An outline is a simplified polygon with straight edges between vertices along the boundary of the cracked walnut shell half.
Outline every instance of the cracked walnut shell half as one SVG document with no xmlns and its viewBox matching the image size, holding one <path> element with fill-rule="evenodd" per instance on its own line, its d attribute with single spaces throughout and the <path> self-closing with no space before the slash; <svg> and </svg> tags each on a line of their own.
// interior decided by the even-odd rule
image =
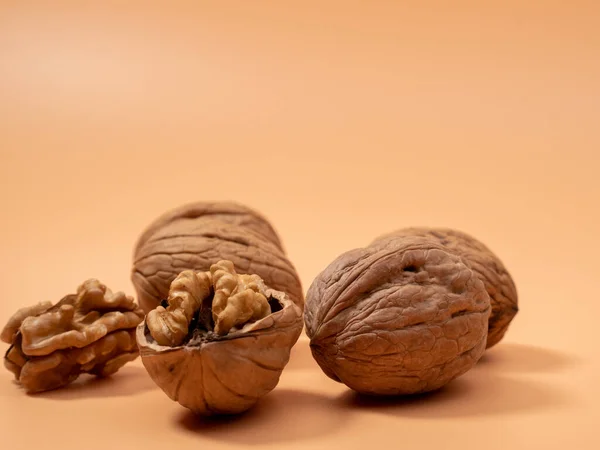
<svg viewBox="0 0 600 450">
<path fill-rule="evenodd" d="M 358 392 L 377 395 L 391 395 L 412 394 L 436 390 L 469 370 L 479 359 L 485 350 L 490 303 L 488 295 L 481 280 L 459 258 L 433 239 L 409 236 L 389 240 L 342 254 L 318 275 L 308 290 L 304 315 L 312 354 L 326 375 Z"/>
<path fill-rule="evenodd" d="M 303 328 L 302 311 L 285 293 L 271 289 L 256 275 L 237 274 L 231 261 L 224 260 L 211 265 L 208 272 L 183 271 L 172 281 L 167 301 L 147 314 L 146 318 L 137 328 L 137 340 L 143 364 L 154 381 L 170 398 L 199 415 L 237 414 L 249 409 L 262 397 L 275 388 L 290 356 L 290 350 L 297 341 Z"/>
<path fill-rule="evenodd" d="M 490 298 L 491 310 L 488 327 L 488 334 L 486 347 L 490 348 L 502 340 L 511 322 L 518 312 L 518 296 L 515 284 L 510 274 L 500 259 L 484 244 L 470 235 L 461 231 L 447 228 L 410 227 L 380 236 L 373 242 L 382 242 L 389 239 L 406 236 L 418 236 L 431 238 L 443 245 L 451 252 L 457 254 L 469 268 L 473 270 L 483 282 Z"/>
<path fill-rule="evenodd" d="M 135 247 L 131 277 L 140 304 L 146 313 L 155 308 L 167 297 L 171 283 L 183 270 L 207 271 L 212 264 L 220 260 L 228 260 L 233 262 L 236 270 L 241 273 L 252 273 L 261 277 L 269 287 L 286 293 L 289 298 L 302 308 L 304 300 L 302 285 L 295 268 L 287 257 L 277 234 L 268 221 L 259 213 L 245 206 L 228 202 L 199 202 L 184 205 L 166 213 L 154 220 L 141 235 Z"/>
<path fill-rule="evenodd" d="M 138 356 L 135 338 L 135 328 L 142 321 L 143 313 L 130 297 L 121 292 L 113 293 L 96 279 L 89 279 L 79 286 L 76 294 L 66 296 L 55 305 L 47 302 L 20 309 L 9 320 L 0 335 L 1 339 L 11 345 L 3 358 L 5 367 L 12 372 L 21 386 L 30 394 L 63 387 L 78 378 L 80 374 L 87 373 L 99 376 L 107 376 L 114 373 L 124 365 Z"/>
</svg>

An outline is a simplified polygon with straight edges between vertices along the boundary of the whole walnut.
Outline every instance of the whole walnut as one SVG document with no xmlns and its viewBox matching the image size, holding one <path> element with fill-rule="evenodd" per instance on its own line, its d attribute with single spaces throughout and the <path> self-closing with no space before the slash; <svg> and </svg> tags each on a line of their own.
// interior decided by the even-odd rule
<svg viewBox="0 0 600 450">
<path fill-rule="evenodd" d="M 107 376 L 114 373 L 125 364 L 138 356 L 135 334 L 136 326 L 142 321 L 143 313 L 130 297 L 121 292 L 113 293 L 96 279 L 89 279 L 79 286 L 76 294 L 67 295 L 56 304 L 45 302 L 18 310 L 9 320 L 0 334 L 1 339 L 11 345 L 3 358 L 5 367 L 12 372 L 21 386 L 30 394 L 63 387 L 75 380 L 82 372 L 100 376 Z"/>
<path fill-rule="evenodd" d="M 377 238 L 374 242 L 381 242 L 391 238 L 406 236 L 419 236 L 432 238 L 460 257 L 467 266 L 472 269 L 483 282 L 490 298 L 491 306 L 491 313 L 488 327 L 487 348 L 494 346 L 503 338 L 511 322 L 518 312 L 518 298 L 516 286 L 510 274 L 501 261 L 487 246 L 467 233 L 457 230 L 446 228 L 411 227 L 392 232 Z"/>
<path fill-rule="evenodd" d="M 199 415 L 236 414 L 247 410 L 277 385 L 282 371 L 288 362 L 291 349 L 298 339 L 303 328 L 302 311 L 285 293 L 270 289 L 257 274 L 237 274 L 232 262 L 224 260 L 211 265 L 207 272 L 183 271 L 171 283 L 167 300 L 149 313 L 137 329 L 137 340 L 143 364 L 154 381 L 170 398 Z"/>
<path fill-rule="evenodd" d="M 137 293 L 139 303 L 146 313 L 155 308 L 167 297 L 170 285 L 177 275 L 184 270 L 207 271 L 213 263 L 223 259 L 232 261 L 236 269 L 243 273 L 251 273 L 259 275 L 271 288 L 285 292 L 298 306 L 303 307 L 304 298 L 301 283 L 295 268 L 286 256 L 278 236 L 268 221 L 257 212 L 245 206 L 233 203 L 219 203 L 199 202 L 182 206 L 164 214 L 151 223 L 142 234 L 135 247 L 132 274 L 132 281 Z"/>
<path fill-rule="evenodd" d="M 377 395 L 415 394 L 439 389 L 474 366 L 485 350 L 490 304 L 489 297 L 482 282 L 462 260 L 434 239 L 411 236 L 405 236 L 378 242 L 367 247 L 349 251 L 336 258 L 314 281 L 307 292 L 304 316 L 312 354 L 326 375 L 358 392 Z"/>
</svg>

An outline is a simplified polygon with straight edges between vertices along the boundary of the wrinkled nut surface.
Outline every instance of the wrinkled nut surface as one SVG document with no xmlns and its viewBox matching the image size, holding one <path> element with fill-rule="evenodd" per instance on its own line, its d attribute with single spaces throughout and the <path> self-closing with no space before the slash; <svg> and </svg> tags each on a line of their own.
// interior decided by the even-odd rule
<svg viewBox="0 0 600 450">
<path fill-rule="evenodd" d="M 256 211 L 243 205 L 232 202 L 196 202 L 182 205 L 167 212 L 155 219 L 147 228 L 139 238 L 136 247 L 136 251 L 158 230 L 169 223 L 181 220 L 192 220 L 203 217 L 210 218 L 251 230 L 276 246 L 280 250 L 284 250 L 280 239 L 277 233 L 268 220 L 262 215 Z"/>
<path fill-rule="evenodd" d="M 510 274 L 499 258 L 484 244 L 470 235 L 461 231 L 445 228 L 411 227 L 386 234 L 376 239 L 374 243 L 405 236 L 417 236 L 433 238 L 449 250 L 462 258 L 463 262 L 477 274 L 483 282 L 490 298 L 491 306 L 491 314 L 489 319 L 487 344 L 487 348 L 494 346 L 503 338 L 511 322 L 518 312 L 518 296 L 515 284 Z"/>
<path fill-rule="evenodd" d="M 137 293 L 139 303 L 146 313 L 155 308 L 168 296 L 171 283 L 183 270 L 208 271 L 211 265 L 220 260 L 232 261 L 236 270 L 241 273 L 257 274 L 270 288 L 285 292 L 298 306 L 303 307 L 303 291 L 299 277 L 293 265 L 286 256 L 276 232 L 263 216 L 249 208 L 233 203 L 217 203 L 200 202 L 183 206 L 166 213 L 151 223 L 141 236 L 135 248 L 131 278 Z"/>
<path fill-rule="evenodd" d="M 469 370 L 479 360 L 485 349 L 490 304 L 489 297 L 481 280 L 456 256 L 432 239 L 411 236 L 393 239 L 344 253 L 335 260 L 314 280 L 307 293 L 304 317 L 312 354 L 326 375 L 358 392 L 379 395 L 415 394 L 438 389 Z"/>
<path fill-rule="evenodd" d="M 136 358 L 138 354 L 135 337 L 135 329 L 143 317 L 143 311 L 137 307 L 132 298 L 121 292 L 113 293 L 96 279 L 89 279 L 79 286 L 76 294 L 66 296 L 55 305 L 48 302 L 20 309 L 10 319 L 0 334 L 0 338 L 10 346 L 4 357 L 5 367 L 12 372 L 19 383 L 27 392 L 34 393 L 58 388 L 73 382 L 82 372 L 106 377 L 115 372 L 126 363 Z"/>
<path fill-rule="evenodd" d="M 289 358 L 291 349 L 298 339 L 303 328 L 302 311 L 285 293 L 271 289 L 256 275 L 237 274 L 231 261 L 223 260 L 212 265 L 207 272 L 182 271 L 173 282 L 167 302 L 147 314 L 146 318 L 137 328 L 137 340 L 143 364 L 154 381 L 171 399 L 200 415 L 235 414 L 248 410 L 262 397 L 274 389 Z M 186 329 L 185 335 L 181 338 L 181 329 Z"/>
<path fill-rule="evenodd" d="M 210 273 L 199 273 L 189 270 L 183 272 L 172 282 L 166 308 L 161 305 L 148 313 L 146 319 L 153 338 L 159 345 L 172 346 L 181 345 L 188 333 L 188 329 L 196 312 L 200 309 L 204 301 L 212 294 L 212 281 Z"/>
<path fill-rule="evenodd" d="M 222 261 L 210 267 L 214 286 L 214 295 L 212 305 L 212 314 L 215 325 L 215 333 L 219 335 L 227 334 L 233 327 L 244 324 L 249 321 L 255 321 L 263 318 L 271 313 L 270 306 L 265 295 L 266 289 L 262 280 L 256 275 L 237 275 L 233 265 L 230 261 Z"/>
</svg>

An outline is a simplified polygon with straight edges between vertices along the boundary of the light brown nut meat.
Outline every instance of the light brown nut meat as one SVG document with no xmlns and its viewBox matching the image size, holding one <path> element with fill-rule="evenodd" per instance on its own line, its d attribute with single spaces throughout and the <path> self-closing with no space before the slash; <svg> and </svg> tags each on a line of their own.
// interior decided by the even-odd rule
<svg viewBox="0 0 600 450">
<path fill-rule="evenodd" d="M 492 309 L 489 321 L 489 326 L 487 342 L 487 348 L 494 346 L 503 338 L 511 322 L 518 312 L 518 293 L 512 277 L 500 259 L 484 244 L 470 235 L 461 231 L 446 228 L 412 227 L 394 231 L 378 238 L 373 242 L 382 242 L 391 238 L 406 236 L 419 236 L 432 238 L 463 259 L 464 263 L 476 273 L 482 280 L 489 295 Z"/>
<path fill-rule="evenodd" d="M 183 210 L 179 210 L 168 219 L 158 219 L 142 236 L 135 252 L 131 278 L 137 293 L 139 302 L 146 313 L 155 308 L 167 297 L 170 284 L 180 272 L 185 270 L 208 271 L 211 265 L 220 260 L 231 260 L 239 273 L 250 273 L 259 275 L 271 288 L 285 292 L 298 305 L 302 308 L 304 299 L 302 286 L 295 268 L 278 245 L 264 236 L 269 233 L 257 231 L 257 226 L 248 227 L 248 222 L 238 223 L 227 222 L 220 215 L 185 215 Z M 235 217 L 226 214 L 225 218 Z"/>
<path fill-rule="evenodd" d="M 74 380 L 82 373 L 90 373 L 102 376 L 115 372 L 120 366 L 138 355 L 133 332 L 144 316 L 131 297 L 119 292 L 113 293 L 97 280 L 91 279 L 84 282 L 78 289 L 76 294 L 68 295 L 55 305 L 46 303 L 19 310 L 8 322 L 1 334 L 3 340 L 11 345 L 4 358 L 5 367 L 11 371 L 26 391 L 33 393 L 65 386 Z"/>
<path fill-rule="evenodd" d="M 188 334 L 181 345 L 160 345 L 154 337 L 161 329 L 146 319 L 137 327 L 137 340 L 143 364 L 156 384 L 173 400 L 200 415 L 235 414 L 248 410 L 262 397 L 274 389 L 284 368 L 289 360 L 290 350 L 300 336 L 303 327 L 302 311 L 285 293 L 270 289 L 256 276 L 234 273 L 232 262 L 220 261 L 211 266 L 213 288 L 207 302 L 203 302 L 196 311 L 189 326 Z M 235 298 L 240 287 L 243 293 L 249 291 L 260 296 L 238 302 Z M 212 319 L 212 308 L 220 304 L 220 313 L 216 315 L 216 324 Z M 226 326 L 218 334 L 215 325 L 226 321 Z M 221 290 L 223 297 L 218 299 L 215 294 Z M 267 305 L 263 304 L 261 299 L 266 299 Z M 195 292 L 189 294 L 197 296 Z"/>
<path fill-rule="evenodd" d="M 357 249 L 344 253 L 331 263 L 314 281 L 308 290 L 304 314 L 307 333 L 314 358 L 329 377 L 363 393 L 385 395 L 412 394 L 436 390 L 467 371 L 478 361 L 485 349 L 490 303 L 483 284 L 461 260 L 432 239 L 408 237 L 389 241 L 383 245 Z"/>
<path fill-rule="evenodd" d="M 256 275 L 238 275 L 230 261 L 222 261 L 211 266 L 211 272 L 214 283 L 214 298 L 212 304 L 212 313 L 215 326 L 215 333 L 222 335 L 226 334 L 234 327 L 250 321 L 255 321 L 265 317 L 271 313 L 270 306 L 265 296 L 266 288 L 260 278 Z"/>
<path fill-rule="evenodd" d="M 187 335 L 189 326 L 195 313 L 202 307 L 204 300 L 212 294 L 212 281 L 211 274 L 202 272 L 197 273 L 187 269 L 174 279 L 171 285 L 167 302 L 167 308 L 160 306 L 149 312 L 146 318 L 153 337 L 159 345 L 168 345 L 173 346 L 180 345 Z"/>
<path fill-rule="evenodd" d="M 4 342 L 11 343 L 17 334 L 24 319 L 31 316 L 36 316 L 46 311 L 52 307 L 52 302 L 42 302 L 32 306 L 19 309 L 9 320 L 3 329 L 0 335 L 0 339 Z"/>
</svg>

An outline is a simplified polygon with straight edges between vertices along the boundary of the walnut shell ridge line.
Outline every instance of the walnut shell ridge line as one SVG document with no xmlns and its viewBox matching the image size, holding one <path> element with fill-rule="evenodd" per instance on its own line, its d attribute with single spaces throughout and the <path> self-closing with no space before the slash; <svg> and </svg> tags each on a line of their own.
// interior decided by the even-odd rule
<svg viewBox="0 0 600 450">
<path fill-rule="evenodd" d="M 197 202 L 183 205 L 159 216 L 143 231 L 135 246 L 131 279 L 136 291 L 139 303 L 146 313 L 155 308 L 168 297 L 171 282 L 184 270 L 207 271 L 212 264 L 220 260 L 232 261 L 237 272 L 256 274 L 273 289 L 284 292 L 299 306 L 303 309 L 304 295 L 300 279 L 294 266 L 286 255 L 280 239 L 273 227 L 263 215 L 246 206 L 231 202 Z"/>
<path fill-rule="evenodd" d="M 518 313 L 518 295 L 516 286 L 511 275 L 497 255 L 481 242 L 472 236 L 464 232 L 450 228 L 410 227 L 391 232 L 376 238 L 372 243 L 381 243 L 398 237 L 415 236 L 426 237 L 434 239 L 450 251 L 462 258 L 466 265 L 472 269 L 483 282 L 490 298 L 492 311 L 489 320 L 489 326 L 487 342 L 487 348 L 491 348 L 502 340 L 506 333 L 510 324 Z"/>
<path fill-rule="evenodd" d="M 252 230 L 269 242 L 273 243 L 276 247 L 283 251 L 284 249 L 278 234 L 268 220 L 261 214 L 256 211 L 238 203 L 230 202 L 196 202 L 183 205 L 166 212 L 154 220 L 146 229 L 139 238 L 135 248 L 136 252 L 152 235 L 157 230 L 165 225 L 180 219 L 194 219 L 202 217 L 212 218 L 243 227 L 247 229 Z"/>
</svg>

